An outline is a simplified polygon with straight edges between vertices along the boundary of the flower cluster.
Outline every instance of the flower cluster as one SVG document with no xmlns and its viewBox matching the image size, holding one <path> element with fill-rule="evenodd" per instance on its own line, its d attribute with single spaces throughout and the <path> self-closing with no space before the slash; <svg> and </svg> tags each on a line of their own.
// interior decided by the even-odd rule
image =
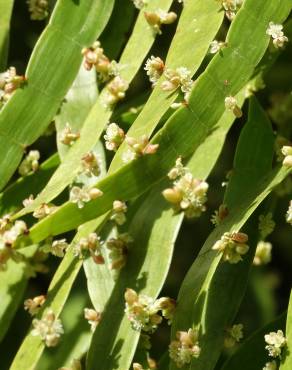
<svg viewBox="0 0 292 370">
<path fill-rule="evenodd" d="M 286 218 L 287 224 L 288 222 L 291 226 L 292 224 L 292 201 L 290 201 L 289 207 L 286 214 Z"/>
<path fill-rule="evenodd" d="M 168 68 L 164 71 L 164 75 L 166 79 L 161 85 L 162 90 L 165 91 L 173 91 L 180 87 L 181 90 L 184 94 L 184 98 L 186 102 L 188 102 L 190 93 L 194 84 L 194 82 L 192 79 L 192 73 L 187 68 L 183 67 L 179 67 L 175 69 L 172 69 Z"/>
<path fill-rule="evenodd" d="M 81 173 L 84 174 L 89 177 L 95 176 L 99 176 L 101 172 L 100 159 L 96 157 L 96 155 L 91 151 L 90 151 L 83 156 L 81 160 Z"/>
<path fill-rule="evenodd" d="M 183 168 L 180 157 L 179 159 L 178 157 L 175 167 L 171 169 L 168 175 L 169 179 L 175 180 L 172 188 L 165 189 L 162 193 L 165 199 L 169 202 L 174 205 L 175 209 L 179 211 L 182 210 L 188 218 L 199 217 L 206 209 L 205 204 L 207 200 L 207 196 L 208 184 L 204 181 L 199 180 L 194 178 L 187 168 Z"/>
<path fill-rule="evenodd" d="M 154 154 L 158 151 L 159 144 L 151 144 L 147 136 L 145 135 L 144 135 L 139 138 L 128 137 L 127 136 L 125 140 L 128 145 L 130 148 L 123 155 L 123 161 L 126 163 L 131 161 L 141 156 L 150 154 Z"/>
<path fill-rule="evenodd" d="M 219 209 L 215 211 L 211 218 L 211 222 L 216 226 L 217 226 L 227 217 L 229 212 L 227 207 L 225 204 L 221 204 L 219 207 Z"/>
<path fill-rule="evenodd" d="M 38 313 L 40 309 L 43 305 L 45 303 L 46 297 L 43 295 L 39 295 L 41 296 L 37 296 L 31 299 L 26 299 L 24 302 L 24 309 L 28 311 L 31 316 L 32 316 Z"/>
<path fill-rule="evenodd" d="M 54 347 L 59 343 L 60 337 L 64 332 L 62 324 L 60 320 L 56 319 L 55 315 L 50 308 L 43 316 L 42 320 L 34 319 L 32 322 L 34 328 L 31 332 L 32 336 L 40 336 L 45 343 L 46 347 Z"/>
<path fill-rule="evenodd" d="M 198 331 L 193 329 L 189 329 L 188 331 L 177 331 L 176 336 L 177 340 L 172 341 L 169 346 L 169 354 L 170 358 L 174 361 L 177 367 L 180 368 L 190 363 L 193 358 L 198 358 L 200 354 L 201 350 L 198 339 L 199 335 Z"/>
<path fill-rule="evenodd" d="M 50 204 L 44 203 L 37 208 L 35 210 L 33 213 L 33 217 L 38 218 L 36 219 L 41 219 L 51 214 L 56 211 L 58 207 L 53 204 L 49 203 Z M 27 203 L 26 201 L 25 203 Z"/>
<path fill-rule="evenodd" d="M 85 308 L 84 311 L 84 316 L 86 320 L 87 320 L 91 327 L 91 331 L 93 332 L 95 330 L 101 319 L 101 313 L 100 313 L 93 309 Z"/>
<path fill-rule="evenodd" d="M 240 107 L 238 105 L 237 100 L 235 97 L 231 96 L 227 96 L 225 99 L 225 108 L 230 111 L 238 118 L 242 117 L 242 111 Z"/>
<path fill-rule="evenodd" d="M 272 22 L 270 22 L 269 25 L 268 30 L 267 28 L 266 34 L 272 37 L 274 46 L 277 48 L 281 48 L 283 47 L 285 42 L 288 42 L 288 38 L 284 35 L 283 28 L 284 27 L 280 24 L 275 24 Z"/>
<path fill-rule="evenodd" d="M 28 233 L 27 225 L 22 220 L 17 220 L 14 224 L 10 222 L 9 216 L 4 216 L 0 221 L 0 271 L 6 270 L 7 266 L 7 262 L 10 258 L 16 262 L 20 262 L 23 258 L 22 255 L 17 252 L 13 247 L 19 237 Z"/>
<path fill-rule="evenodd" d="M 102 264 L 104 263 L 104 259 L 101 253 L 101 243 L 100 239 L 97 235 L 96 233 L 91 233 L 86 237 L 81 239 L 73 244 L 73 251 L 74 255 L 79 257 L 80 258 L 86 258 L 90 256 L 93 258 L 94 262 L 98 264 Z"/>
<path fill-rule="evenodd" d="M 99 78 L 103 82 L 109 80 L 113 76 L 119 75 L 119 68 L 118 63 L 114 61 L 110 61 L 108 57 L 104 54 L 104 50 L 101 46 L 100 42 L 96 41 L 91 47 L 82 49 L 82 54 L 84 58 L 84 68 L 87 70 L 91 70 L 94 66 L 97 72 Z"/>
<path fill-rule="evenodd" d="M 268 242 L 263 241 L 259 241 L 257 245 L 255 254 L 253 262 L 253 264 L 257 266 L 262 265 L 268 264 L 271 261 L 272 257 L 271 253 L 272 249 L 272 244 Z"/>
<path fill-rule="evenodd" d="M 248 236 L 246 234 L 237 232 L 231 233 L 225 232 L 219 241 L 217 241 L 212 248 L 212 249 L 223 253 L 223 260 L 228 262 L 232 264 L 235 264 L 242 261 L 242 256 L 246 254 L 250 247 L 246 244 L 248 240 Z"/>
<path fill-rule="evenodd" d="M 165 67 L 164 63 L 162 59 L 158 57 L 151 56 L 149 59 L 147 59 L 144 69 L 149 77 L 149 79 L 153 86 L 155 86 L 157 82 L 162 75 L 164 71 L 164 67 Z"/>
<path fill-rule="evenodd" d="M 123 225 L 126 221 L 126 217 L 125 213 L 127 212 L 127 207 L 126 203 L 118 200 L 115 200 L 113 203 L 113 208 L 112 213 L 110 219 L 119 225 Z"/>
<path fill-rule="evenodd" d="M 107 85 L 105 94 L 103 98 L 104 104 L 106 107 L 110 107 L 115 104 L 119 101 L 125 98 L 126 92 L 129 87 L 129 83 L 120 76 L 115 76 Z"/>
<path fill-rule="evenodd" d="M 24 159 L 19 166 L 18 171 L 21 176 L 27 176 L 31 171 L 35 172 L 38 170 L 39 166 L 39 164 L 40 154 L 38 150 L 31 150 Z"/>
<path fill-rule="evenodd" d="M 73 132 L 71 126 L 68 124 L 70 123 L 66 123 L 65 127 L 61 132 L 59 136 L 59 138 L 60 142 L 64 144 L 69 146 L 73 144 L 80 136 L 80 134 L 79 133 L 75 133 Z"/>
<path fill-rule="evenodd" d="M 6 72 L 2 73 L 0 73 L 0 108 L 8 101 L 13 94 L 15 90 L 22 86 L 25 83 L 26 79 L 24 76 L 21 76 L 17 75 L 15 67 L 10 67 Z"/>
<path fill-rule="evenodd" d="M 274 357 L 274 358 L 281 357 L 281 353 L 283 348 L 286 344 L 286 339 L 282 330 L 278 330 L 277 332 L 269 332 L 271 333 L 265 335 L 264 337 L 265 341 L 267 344 L 265 348 L 269 351 L 269 356 Z"/>
<path fill-rule="evenodd" d="M 148 4 L 148 0 L 132 0 L 133 3 L 136 8 L 140 10 L 145 6 Z"/>
<path fill-rule="evenodd" d="M 58 239 L 60 240 L 56 240 L 51 243 L 48 243 L 41 247 L 40 250 L 45 253 L 49 253 L 53 254 L 53 255 L 61 258 L 64 257 L 64 254 L 67 249 L 69 246 L 65 239 Z"/>
<path fill-rule="evenodd" d="M 243 325 L 241 324 L 235 324 L 230 328 L 226 330 L 226 335 L 224 340 L 224 344 L 226 348 L 231 348 L 235 346 L 235 344 L 239 342 L 243 337 Z"/>
<path fill-rule="evenodd" d="M 78 208 L 82 208 L 84 207 L 84 203 L 86 203 L 97 198 L 102 196 L 103 192 L 100 190 L 96 188 L 92 188 L 85 186 L 81 187 L 75 186 L 73 186 L 70 192 L 70 202 L 75 203 L 77 204 Z"/>
<path fill-rule="evenodd" d="M 110 269 L 115 270 L 119 270 L 125 266 L 128 252 L 128 244 L 132 242 L 133 240 L 129 234 L 125 233 L 123 233 L 114 238 L 110 238 L 106 243 L 106 247 L 108 248 L 109 252 Z"/>
<path fill-rule="evenodd" d="M 226 42 L 224 42 L 215 40 L 211 42 L 210 47 L 210 52 L 211 54 L 215 54 L 221 50 L 222 48 L 226 47 Z"/>
<path fill-rule="evenodd" d="M 292 168 L 292 146 L 283 146 L 281 151 L 284 156 L 283 165 L 290 168 L 291 166 Z"/>
<path fill-rule="evenodd" d="M 168 12 L 161 9 L 156 10 L 158 11 L 150 12 L 144 12 L 144 15 L 146 20 L 156 34 L 161 34 L 161 25 L 166 24 L 171 24 L 175 22 L 177 18 L 177 14 L 173 12 Z"/>
<path fill-rule="evenodd" d="M 133 329 L 138 331 L 142 330 L 150 333 L 154 332 L 162 321 L 163 317 L 164 317 L 171 321 L 174 312 L 175 306 L 175 302 L 173 299 L 166 297 L 161 298 L 156 300 L 148 296 L 144 295 L 139 295 L 132 289 L 127 289 L 125 293 L 125 297 L 126 305 L 125 312 L 128 318 L 131 323 Z M 160 316 L 159 311 L 162 311 Z"/>
<path fill-rule="evenodd" d="M 271 212 L 270 212 L 265 215 L 260 215 L 259 218 L 259 229 L 261 238 L 264 239 L 273 232 L 273 231 L 275 227 L 275 223 L 272 218 L 273 216 Z"/>
<path fill-rule="evenodd" d="M 243 0 L 220 0 L 222 4 L 223 9 L 225 10 L 225 14 L 227 18 L 231 21 L 233 20 L 237 12 L 241 6 L 243 2 Z"/>
<path fill-rule="evenodd" d="M 106 130 L 106 134 L 104 136 L 106 149 L 110 150 L 111 151 L 117 151 L 117 150 L 124 140 L 125 136 L 125 134 L 123 130 L 115 123 L 111 123 L 107 126 Z"/>
<path fill-rule="evenodd" d="M 27 0 L 27 2 L 30 14 L 30 18 L 33 20 L 42 20 L 46 18 L 48 16 L 49 12 L 48 13 L 49 7 L 49 1 L 47 0 Z"/>
</svg>

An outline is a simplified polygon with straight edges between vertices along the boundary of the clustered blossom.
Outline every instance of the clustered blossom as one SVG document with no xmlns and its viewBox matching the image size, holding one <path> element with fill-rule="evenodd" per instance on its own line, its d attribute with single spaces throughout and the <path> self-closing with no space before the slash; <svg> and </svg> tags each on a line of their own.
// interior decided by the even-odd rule
<svg viewBox="0 0 292 370">
<path fill-rule="evenodd" d="M 225 99 L 225 108 L 230 111 L 238 118 L 242 117 L 242 113 L 241 109 L 238 105 L 237 100 L 235 97 L 231 96 L 227 96 Z"/>
<path fill-rule="evenodd" d="M 8 260 L 11 259 L 16 262 L 23 260 L 23 256 L 16 251 L 13 247 L 19 237 L 28 233 L 27 227 L 24 221 L 16 220 L 14 224 L 10 222 L 9 216 L 4 216 L 0 221 L 0 271 L 6 270 Z"/>
<path fill-rule="evenodd" d="M 165 189 L 162 193 L 165 199 L 172 204 L 173 204 L 176 210 L 180 211 L 182 210 L 188 218 L 199 217 L 206 209 L 205 204 L 207 200 L 207 196 L 208 184 L 204 181 L 199 180 L 194 178 L 187 168 L 182 167 L 181 158 L 178 158 L 175 167 L 171 169 L 168 175 L 170 179 L 175 180 L 172 188 Z"/>
<path fill-rule="evenodd" d="M 93 258 L 94 262 L 98 264 L 102 264 L 104 263 L 104 259 L 101 253 L 101 243 L 100 239 L 96 233 L 90 233 L 87 237 L 81 238 L 77 243 L 76 241 L 73 245 L 73 252 L 76 257 L 82 258 L 86 258 L 90 256 Z"/>
<path fill-rule="evenodd" d="M 100 313 L 93 309 L 85 308 L 84 311 L 84 316 L 86 320 L 87 320 L 91 327 L 91 330 L 93 333 L 99 323 L 101 319 L 101 313 Z"/>
<path fill-rule="evenodd" d="M 127 207 L 126 203 L 118 200 L 115 200 L 113 203 L 113 208 L 112 213 L 110 219 L 116 223 L 118 225 L 123 225 L 126 221 L 126 217 L 125 213 L 127 212 Z"/>
<path fill-rule="evenodd" d="M 121 77 L 119 76 L 115 76 L 107 85 L 105 94 L 103 98 L 104 103 L 106 107 L 110 107 L 117 103 L 119 101 L 125 98 L 126 92 L 127 91 L 129 87 L 129 83 Z"/>
<path fill-rule="evenodd" d="M 33 316 L 38 313 L 40 309 L 43 305 L 45 303 L 46 297 L 43 295 L 39 295 L 41 296 L 37 296 L 31 299 L 26 299 L 24 302 L 24 309 L 28 311 L 31 316 Z"/>
<path fill-rule="evenodd" d="M 45 253 L 49 253 L 53 254 L 53 255 L 61 258 L 64 257 L 64 254 L 67 249 L 69 246 L 65 239 L 58 239 L 60 240 L 56 240 L 51 243 L 46 244 L 45 246 L 41 247 L 41 251 L 42 251 Z"/>
<path fill-rule="evenodd" d="M 128 149 L 123 155 L 123 161 L 126 163 L 144 155 L 153 154 L 157 152 L 159 145 L 160 144 L 152 144 L 150 143 L 148 137 L 145 135 L 140 136 L 142 137 L 137 138 L 129 137 L 127 136 L 125 140 L 129 147 L 129 151 Z"/>
<path fill-rule="evenodd" d="M 107 149 L 111 151 L 117 151 L 117 150 L 120 146 L 124 140 L 125 136 L 125 134 L 123 130 L 115 123 L 111 123 L 106 127 L 106 132 L 104 136 L 106 149 Z"/>
<path fill-rule="evenodd" d="M 274 46 L 277 48 L 281 48 L 283 47 L 285 42 L 288 42 L 288 38 L 284 35 L 283 28 L 284 27 L 280 24 L 276 24 L 272 22 L 270 22 L 269 25 L 268 30 L 267 28 L 266 34 L 272 37 Z"/>
<path fill-rule="evenodd" d="M 33 217 L 38 218 L 36 219 L 41 219 L 51 214 L 57 210 L 57 206 L 54 205 L 50 203 L 49 204 L 45 203 L 42 203 L 38 208 L 37 207 L 33 213 Z"/>
<path fill-rule="evenodd" d="M 223 9 L 225 10 L 225 14 L 227 18 L 231 21 L 234 19 L 237 12 L 241 6 L 243 2 L 243 0 L 220 0 L 222 4 Z"/>
<path fill-rule="evenodd" d="M 15 91 L 17 89 L 23 85 L 27 79 L 23 76 L 18 76 L 15 67 L 10 67 L 6 72 L 0 73 L 0 108 L 8 101 Z"/>
<path fill-rule="evenodd" d="M 96 156 L 92 151 L 87 153 L 82 157 L 81 162 L 81 173 L 84 174 L 89 177 L 95 176 L 99 176 L 101 172 L 100 163 L 100 159 L 96 157 Z"/>
<path fill-rule="evenodd" d="M 128 250 L 128 245 L 133 241 L 132 237 L 128 234 L 127 233 L 123 233 L 114 238 L 110 238 L 106 243 L 106 247 L 108 248 L 109 252 L 110 269 L 115 270 L 119 270 L 123 268 L 125 266 L 127 258 Z"/>
<path fill-rule="evenodd" d="M 34 196 L 35 195 L 31 194 L 27 197 L 29 198 L 24 199 L 22 202 L 22 203 L 24 207 L 28 207 L 33 204 L 34 200 Z"/>
<path fill-rule="evenodd" d="M 227 217 L 229 212 L 227 207 L 225 204 L 221 204 L 219 207 L 219 209 L 215 211 L 211 218 L 211 222 L 216 226 L 217 226 Z"/>
<path fill-rule="evenodd" d="M 230 348 L 234 347 L 236 343 L 240 342 L 240 341 L 243 337 L 243 325 L 241 324 L 235 324 L 230 328 L 226 330 L 226 335 L 224 340 L 224 344 L 226 348 Z"/>
<path fill-rule="evenodd" d="M 288 222 L 291 226 L 292 224 L 292 201 L 290 201 L 289 207 L 286 214 L 286 218 L 287 224 Z"/>
<path fill-rule="evenodd" d="M 283 146 L 281 151 L 284 156 L 283 165 L 290 168 L 291 166 L 292 168 L 292 146 Z"/>
<path fill-rule="evenodd" d="M 264 337 L 265 341 L 267 344 L 265 348 L 266 348 L 269 353 L 269 356 L 274 357 L 274 358 L 281 357 L 281 353 L 283 348 L 286 344 L 286 339 L 282 330 L 278 330 L 277 332 L 269 332 L 271 333 L 265 335 Z"/>
<path fill-rule="evenodd" d="M 186 102 L 188 102 L 190 93 L 194 84 L 194 82 L 192 79 L 192 73 L 187 68 L 183 67 L 179 67 L 175 69 L 172 69 L 168 68 L 164 71 L 164 75 L 166 79 L 161 85 L 162 90 L 165 91 L 173 91 L 180 87 L 181 90 L 183 94 L 184 92 L 184 98 Z"/>
<path fill-rule="evenodd" d="M 32 172 L 36 172 L 38 170 L 39 166 L 39 164 L 40 154 L 38 150 L 31 150 L 24 159 L 19 166 L 18 171 L 21 176 L 27 176 L 32 170 Z"/>
<path fill-rule="evenodd" d="M 268 264 L 271 261 L 272 257 L 271 250 L 272 252 L 272 244 L 268 242 L 263 241 L 259 241 L 257 245 L 257 246 L 253 262 L 253 264 L 257 266 L 262 265 Z"/>
<path fill-rule="evenodd" d="M 48 16 L 49 12 L 49 4 L 48 0 L 27 0 L 27 2 L 30 14 L 30 18 L 33 20 L 42 20 L 46 18 Z"/>
<path fill-rule="evenodd" d="M 246 234 L 237 232 L 231 233 L 225 232 L 219 241 L 217 241 L 212 248 L 213 250 L 218 251 L 223 254 L 223 260 L 228 262 L 232 264 L 235 264 L 242 261 L 242 256 L 246 254 L 250 247 L 246 244 L 248 240 L 248 236 Z"/>
<path fill-rule="evenodd" d="M 85 186 L 81 187 L 75 186 L 73 186 L 70 192 L 70 202 L 75 203 L 77 204 L 78 208 L 82 208 L 84 207 L 84 203 L 86 203 L 97 198 L 102 196 L 103 192 L 100 190 L 96 188 L 92 188 Z"/>
<path fill-rule="evenodd" d="M 175 22 L 177 18 L 177 14 L 173 12 L 168 12 L 161 9 L 156 10 L 158 11 L 150 12 L 144 12 L 144 15 L 146 20 L 156 34 L 161 34 L 161 25 L 167 24 L 171 24 Z"/>
<path fill-rule="evenodd" d="M 164 67 L 165 67 L 164 63 L 162 59 L 158 57 L 151 56 L 149 59 L 147 59 L 144 69 L 149 77 L 149 79 L 153 86 L 155 86 L 157 82 L 162 75 L 164 71 Z"/>
<path fill-rule="evenodd" d="M 61 132 L 59 136 L 59 141 L 65 145 L 71 146 L 80 136 L 80 134 L 79 133 L 75 133 L 73 132 L 71 126 L 68 124 L 70 123 L 66 123 L 65 127 Z"/>
<path fill-rule="evenodd" d="M 119 75 L 119 67 L 117 61 L 110 61 L 108 57 L 104 54 L 104 50 L 101 46 L 100 42 L 96 41 L 91 47 L 82 49 L 82 54 L 84 58 L 84 66 L 86 70 L 91 70 L 94 66 L 98 74 L 98 78 L 103 82 L 109 80 L 113 76 Z"/>
<path fill-rule="evenodd" d="M 170 358 L 174 361 L 177 367 L 180 368 L 188 364 L 192 361 L 192 358 L 198 358 L 200 354 L 201 350 L 198 339 L 199 335 L 198 331 L 194 329 L 190 329 L 187 331 L 177 331 L 176 336 L 177 340 L 172 341 L 169 346 L 169 354 Z"/>
<path fill-rule="evenodd" d="M 133 3 L 136 8 L 140 10 L 148 4 L 148 0 L 132 0 Z"/>
<path fill-rule="evenodd" d="M 215 40 L 213 40 L 210 45 L 210 52 L 211 54 L 215 54 L 220 51 L 220 50 L 226 46 L 226 42 L 219 41 Z"/>
<path fill-rule="evenodd" d="M 273 231 L 275 227 L 275 223 L 273 220 L 272 216 L 273 216 L 271 212 L 270 212 L 265 215 L 260 215 L 259 218 L 259 229 L 261 238 L 264 239 L 273 232 Z"/>
<path fill-rule="evenodd" d="M 32 324 L 34 328 L 31 332 L 32 336 L 40 336 L 45 343 L 46 347 L 55 347 L 59 342 L 61 336 L 64 332 L 62 324 L 60 320 L 56 319 L 55 315 L 50 308 L 43 316 L 42 320 L 36 319 L 32 320 Z"/>
<path fill-rule="evenodd" d="M 156 300 L 148 296 L 144 295 L 139 295 L 132 289 L 128 288 L 125 293 L 125 299 L 126 303 L 125 312 L 128 318 L 131 323 L 133 329 L 138 331 L 142 330 L 146 332 L 153 333 L 161 322 L 164 317 L 171 321 L 174 312 L 175 306 L 175 302 L 173 299 L 166 297 L 161 298 Z M 162 311 L 160 316 L 159 311 Z"/>
</svg>

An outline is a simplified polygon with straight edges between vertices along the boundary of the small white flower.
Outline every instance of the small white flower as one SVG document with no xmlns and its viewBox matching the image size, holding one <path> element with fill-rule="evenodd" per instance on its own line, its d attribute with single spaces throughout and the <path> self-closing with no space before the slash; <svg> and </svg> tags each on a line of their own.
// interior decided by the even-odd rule
<svg viewBox="0 0 292 370">
<path fill-rule="evenodd" d="M 73 186 L 70 192 L 70 202 L 75 203 L 77 204 L 78 208 L 82 208 L 84 207 L 84 203 L 86 203 L 103 195 L 102 191 L 96 188 L 90 188 L 86 186 L 84 186 L 81 188 L 77 186 Z"/>
<path fill-rule="evenodd" d="M 58 343 L 62 334 L 64 333 L 63 327 L 61 321 L 55 317 L 55 315 L 50 308 L 43 316 L 42 320 L 34 319 L 32 322 L 34 328 L 31 332 L 32 336 L 40 336 L 45 343 L 47 347 L 55 347 Z"/>
<path fill-rule="evenodd" d="M 53 241 L 51 248 L 51 253 L 56 256 L 59 257 L 63 257 L 64 255 L 64 253 L 68 247 L 69 246 L 65 239 L 59 239 L 61 240 L 57 240 Z"/>
<path fill-rule="evenodd" d="M 235 344 L 239 342 L 243 337 L 243 325 L 241 324 L 235 324 L 229 329 L 227 329 L 227 334 L 224 340 L 224 344 L 226 348 L 229 348 L 234 347 Z"/>
<path fill-rule="evenodd" d="M 152 12 L 144 12 L 145 19 L 152 28 L 154 32 L 154 33 L 161 34 L 161 25 L 166 24 L 170 24 L 176 21 L 177 17 L 177 14 L 173 12 L 168 12 L 161 9 L 156 10 L 158 11 Z"/>
<path fill-rule="evenodd" d="M 19 166 L 18 171 L 21 176 L 27 176 L 32 170 L 32 172 L 36 172 L 37 171 L 39 167 L 39 163 L 40 155 L 39 151 L 35 150 L 31 150 L 24 159 Z"/>
<path fill-rule="evenodd" d="M 127 211 L 127 206 L 125 202 L 122 202 L 118 200 L 117 200 L 113 202 L 113 207 L 112 214 L 110 218 L 112 220 L 118 224 L 118 225 L 122 225 L 126 222 L 126 218 L 125 214 Z"/>
<path fill-rule="evenodd" d="M 106 88 L 107 89 L 104 97 L 104 103 L 106 107 L 110 107 L 115 104 L 120 100 L 124 99 L 125 98 L 126 92 L 129 87 L 129 86 L 128 82 L 123 79 L 122 77 L 118 76 L 116 76 L 109 82 Z"/>
<path fill-rule="evenodd" d="M 46 18 L 49 14 L 49 1 L 47 0 L 27 0 L 28 8 L 29 6 L 30 18 L 33 20 L 42 20 Z"/>
<path fill-rule="evenodd" d="M 46 298 L 44 295 L 40 295 L 40 296 L 35 297 L 32 299 L 26 299 L 24 302 L 24 309 L 28 311 L 31 316 L 32 314 L 32 316 L 38 313 L 41 307 L 45 302 Z"/>
<path fill-rule="evenodd" d="M 225 232 L 219 241 L 217 241 L 211 249 L 221 252 L 223 255 L 223 261 L 226 261 L 232 264 L 235 264 L 242 261 L 242 256 L 246 254 L 250 247 L 246 244 L 248 240 L 248 236 L 243 233 L 231 233 Z"/>
<path fill-rule="evenodd" d="M 288 222 L 291 226 L 292 224 L 292 201 L 290 201 L 289 207 L 286 214 L 286 218 L 287 224 Z"/>
<path fill-rule="evenodd" d="M 106 130 L 106 134 L 104 136 L 106 149 L 107 149 L 111 151 L 117 151 L 117 150 L 124 140 L 125 136 L 124 132 L 116 123 L 112 123 L 107 126 Z"/>
<path fill-rule="evenodd" d="M 93 333 L 99 323 L 101 319 L 101 314 L 95 310 L 93 309 L 85 308 L 84 311 L 84 316 L 85 318 L 89 323 L 91 327 L 91 330 Z"/>
<path fill-rule="evenodd" d="M 153 86 L 155 85 L 163 73 L 164 69 L 164 63 L 161 58 L 152 56 L 148 59 L 147 60 L 144 69 L 149 77 L 150 82 L 152 82 Z"/>
<path fill-rule="evenodd" d="M 177 340 L 172 341 L 169 346 L 169 354 L 170 358 L 174 361 L 177 367 L 179 368 L 191 363 L 192 358 L 198 358 L 200 355 L 201 349 L 199 345 L 198 337 L 199 335 L 198 331 L 190 328 L 187 332 L 183 331 L 180 331 L 176 333 Z"/>
<path fill-rule="evenodd" d="M 285 42 L 288 42 L 288 38 L 284 35 L 283 28 L 284 27 L 280 24 L 275 24 L 272 22 L 270 22 L 269 25 L 268 30 L 267 28 L 266 34 L 272 37 L 274 46 L 277 48 L 281 48 L 283 47 Z"/>
<path fill-rule="evenodd" d="M 80 136 L 80 134 L 78 133 L 74 133 L 71 128 L 69 124 L 70 123 L 66 123 L 65 127 L 61 132 L 59 136 L 59 138 L 60 142 L 64 144 L 69 146 L 73 144 Z"/>
<path fill-rule="evenodd" d="M 283 165 L 289 168 L 292 167 L 292 146 L 283 146 L 281 150 L 281 151 L 284 156 Z"/>
<path fill-rule="evenodd" d="M 274 357 L 280 357 L 281 355 L 282 348 L 286 345 L 286 339 L 282 330 L 278 330 L 277 332 L 269 332 L 271 333 L 265 335 L 264 338 L 267 345 L 265 348 L 269 351 L 269 356 Z"/>
<path fill-rule="evenodd" d="M 268 264 L 271 261 L 272 257 L 271 253 L 272 249 L 272 244 L 268 242 L 267 242 L 262 241 L 258 242 L 255 255 L 253 262 L 253 264 L 257 266 L 262 265 Z"/>
<path fill-rule="evenodd" d="M 230 111 L 238 118 L 240 118 L 242 116 L 242 112 L 240 107 L 238 105 L 236 98 L 232 96 L 227 96 L 225 99 L 225 108 Z"/>
<path fill-rule="evenodd" d="M 148 0 L 132 0 L 132 3 L 133 1 L 135 7 L 140 10 L 148 4 Z"/>
<path fill-rule="evenodd" d="M 221 41 L 220 41 L 215 40 L 211 42 L 210 47 L 210 52 L 211 54 L 215 54 L 221 50 L 222 48 L 226 46 L 226 43 Z"/>
<path fill-rule="evenodd" d="M 191 71 L 184 67 L 179 67 L 174 70 L 168 68 L 164 71 L 164 75 L 166 79 L 161 85 L 162 90 L 165 91 L 173 91 L 180 87 L 181 90 L 184 94 L 185 101 L 188 102 L 190 94 L 194 84 L 194 82 L 191 77 L 192 77 Z"/>
</svg>

